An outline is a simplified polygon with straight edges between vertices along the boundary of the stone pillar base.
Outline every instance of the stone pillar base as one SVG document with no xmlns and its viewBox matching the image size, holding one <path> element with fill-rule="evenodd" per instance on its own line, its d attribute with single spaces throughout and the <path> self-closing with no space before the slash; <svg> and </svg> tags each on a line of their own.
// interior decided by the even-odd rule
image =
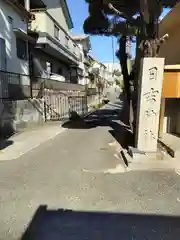
<svg viewBox="0 0 180 240">
<path fill-rule="evenodd" d="M 131 163 L 136 162 L 137 162 L 153 160 L 163 160 L 163 153 L 160 151 L 149 152 L 141 151 L 136 148 L 133 147 L 129 147 L 128 150 L 129 160 L 127 161 L 133 162 Z"/>
</svg>

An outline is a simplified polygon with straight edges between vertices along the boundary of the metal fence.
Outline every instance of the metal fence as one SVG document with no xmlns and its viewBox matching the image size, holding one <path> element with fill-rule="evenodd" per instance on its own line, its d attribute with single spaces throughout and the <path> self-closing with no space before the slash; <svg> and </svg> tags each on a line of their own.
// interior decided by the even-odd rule
<svg viewBox="0 0 180 240">
<path fill-rule="evenodd" d="M 28 98 L 33 97 L 37 97 L 43 94 L 43 89 L 59 90 L 67 92 L 80 92 L 85 93 L 86 89 L 85 86 L 79 84 L 75 84 L 67 82 L 62 82 L 52 79 L 43 78 L 37 77 L 31 77 L 28 75 L 21 74 L 8 72 L 4 71 L 0 71 L 0 99 L 6 99 L 19 100 Z"/>
<path fill-rule="evenodd" d="M 19 100 L 29 98 L 31 97 L 30 80 L 29 76 L 15 73 L 0 71 L 0 99 L 3 100 Z"/>
<path fill-rule="evenodd" d="M 76 112 L 79 115 L 85 115 L 88 111 L 88 106 L 93 100 L 95 95 L 97 94 L 95 89 L 86 89 L 86 86 L 82 85 L 65 82 L 61 82 L 56 80 L 50 79 L 46 79 L 38 77 L 32 77 L 25 75 L 14 73 L 0 71 L 0 101 L 9 100 L 15 101 L 18 100 L 22 100 L 32 98 L 40 98 L 44 100 L 44 115 L 46 120 L 58 120 L 62 119 L 67 118 Z"/>
</svg>

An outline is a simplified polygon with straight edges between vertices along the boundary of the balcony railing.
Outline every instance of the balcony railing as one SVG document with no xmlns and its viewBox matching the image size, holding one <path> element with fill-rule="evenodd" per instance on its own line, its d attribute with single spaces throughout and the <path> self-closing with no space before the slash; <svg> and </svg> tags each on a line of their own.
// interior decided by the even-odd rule
<svg viewBox="0 0 180 240">
<path fill-rule="evenodd" d="M 82 85 L 65 82 L 62 82 L 58 80 L 54 79 L 50 79 L 26 75 L 15 73 L 0 71 L 0 101 L 9 100 L 22 100 L 33 97 L 43 97 L 43 93 L 44 89 L 48 90 L 69 92 L 84 92 L 86 91 L 86 87 Z"/>
<path fill-rule="evenodd" d="M 77 44 L 76 43 L 71 37 L 55 19 L 44 9 L 34 9 L 36 10 L 31 10 L 32 13 L 35 14 L 35 20 L 34 20 L 30 23 L 29 27 L 31 30 L 36 32 L 40 34 L 38 35 L 43 38 L 43 37 L 48 35 L 51 39 L 52 37 L 53 43 L 57 43 L 57 46 L 62 46 L 63 49 L 66 49 L 67 52 L 79 60 L 80 58 L 80 50 Z"/>
</svg>

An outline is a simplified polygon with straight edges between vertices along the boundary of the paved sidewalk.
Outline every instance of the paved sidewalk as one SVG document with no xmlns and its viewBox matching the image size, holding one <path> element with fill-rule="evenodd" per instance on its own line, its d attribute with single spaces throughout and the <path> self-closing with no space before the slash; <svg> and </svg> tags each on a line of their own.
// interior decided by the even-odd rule
<svg viewBox="0 0 180 240">
<path fill-rule="evenodd" d="M 44 143 L 45 142 L 54 138 L 59 134 L 65 131 L 66 129 L 61 127 L 63 123 L 60 121 L 56 121 L 58 122 L 52 122 L 46 123 L 42 126 L 36 127 L 33 129 L 27 129 L 23 132 L 14 135 L 7 140 L 1 143 L 0 144 L 0 161 L 4 161 L 16 159 L 25 154 Z M 89 107 L 89 112 L 87 115 L 91 114 L 94 110 L 93 108 Z M 96 102 L 93 102 L 94 105 L 97 101 L 97 99 Z"/>
<path fill-rule="evenodd" d="M 5 145 L 4 150 L 1 146 L 0 155 L 0 161 L 4 161 L 16 159 L 25 154 L 44 143 L 45 142 L 54 138 L 59 134 L 65 131 L 65 129 L 61 127 L 61 124 L 62 123 L 58 122 L 53 124 L 45 124 L 42 126 L 33 129 L 27 130 L 18 134 L 16 134 L 4 142 L 3 141 L 3 145 Z"/>
</svg>

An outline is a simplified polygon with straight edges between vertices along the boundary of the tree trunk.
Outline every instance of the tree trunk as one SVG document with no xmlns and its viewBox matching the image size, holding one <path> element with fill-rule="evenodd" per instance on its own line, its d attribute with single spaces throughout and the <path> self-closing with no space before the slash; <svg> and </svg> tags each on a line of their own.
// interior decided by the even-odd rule
<svg viewBox="0 0 180 240">
<path fill-rule="evenodd" d="M 119 52 L 119 56 L 122 72 L 124 84 L 124 89 L 126 102 L 124 104 L 125 111 L 124 112 L 125 116 L 125 121 L 127 125 L 130 125 L 132 131 L 133 129 L 133 125 L 132 127 L 133 119 L 133 112 L 131 94 L 130 77 L 128 70 L 127 61 L 127 55 L 126 51 L 127 37 L 125 36 L 121 36 L 120 41 Z"/>
<path fill-rule="evenodd" d="M 127 63 L 127 59 L 126 46 L 127 38 L 126 36 L 122 36 L 120 39 L 120 43 L 119 54 L 121 67 L 123 76 L 124 86 L 124 91 L 126 95 L 126 99 L 129 107 L 130 104 L 130 98 L 131 100 L 130 93 L 130 86 L 128 70 Z"/>
<path fill-rule="evenodd" d="M 137 109 L 139 85 L 141 59 L 145 57 L 157 57 L 159 52 L 161 41 L 158 37 L 158 28 L 159 26 L 158 21 L 158 17 L 152 14 L 152 12 L 149 14 L 148 8 L 146 13 L 148 13 L 149 17 L 144 15 L 140 15 L 141 26 L 137 35 L 136 42 L 136 56 L 135 61 L 134 82 L 133 103 L 134 120 L 133 123 L 133 130 L 134 134 L 136 133 L 136 129 Z M 160 13 L 158 11 L 157 15 Z"/>
</svg>

